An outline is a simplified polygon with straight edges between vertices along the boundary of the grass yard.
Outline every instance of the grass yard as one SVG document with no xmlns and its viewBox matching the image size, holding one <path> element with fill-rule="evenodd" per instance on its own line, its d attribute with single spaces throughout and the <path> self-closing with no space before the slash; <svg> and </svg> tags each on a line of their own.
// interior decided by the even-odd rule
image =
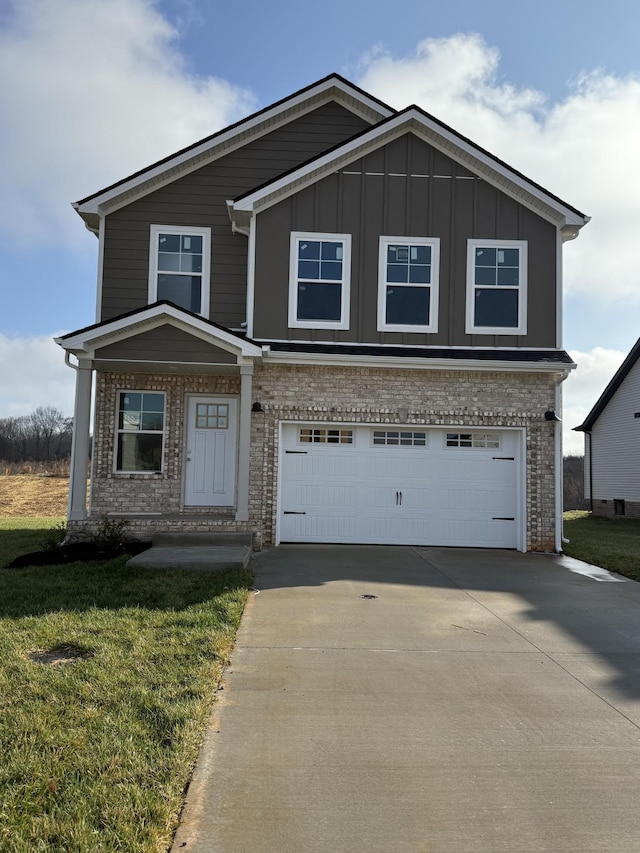
<svg viewBox="0 0 640 853">
<path fill-rule="evenodd" d="M 605 518 L 594 516 L 585 511 L 572 511 L 564 514 L 564 535 L 572 541 L 562 546 L 568 555 L 636 580 L 640 580 L 640 520 L 620 518 Z"/>
<path fill-rule="evenodd" d="M 164 853 L 170 845 L 187 785 L 214 699 L 218 680 L 230 652 L 252 577 L 246 571 L 217 575 L 200 572 L 138 570 L 125 568 L 126 557 L 104 562 L 12 570 L 5 567 L 16 555 L 34 550 L 58 517 L 22 519 L 0 517 L 0 849 L 5 853 L 122 851 Z"/>
</svg>

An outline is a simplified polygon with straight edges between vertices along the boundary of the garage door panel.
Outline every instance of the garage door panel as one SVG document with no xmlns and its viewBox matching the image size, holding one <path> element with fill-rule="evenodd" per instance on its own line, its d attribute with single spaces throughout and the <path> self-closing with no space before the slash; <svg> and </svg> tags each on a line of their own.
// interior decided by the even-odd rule
<svg viewBox="0 0 640 853">
<path fill-rule="evenodd" d="M 313 451 L 285 453 L 285 475 L 290 478 L 303 478 L 307 477 L 322 478 L 334 478 L 351 479 L 359 476 L 359 463 L 357 457 L 348 454 L 327 452 L 321 455 Z"/>
<path fill-rule="evenodd" d="M 428 478 L 432 464 L 429 458 L 425 458 L 424 449 L 416 454 L 414 450 L 407 452 L 402 449 L 390 448 L 386 453 L 378 455 L 366 455 L 364 463 L 364 475 L 373 479 L 387 479 L 397 484 L 399 478 Z"/>
<path fill-rule="evenodd" d="M 329 515 L 325 514 L 321 516 L 305 515 L 285 515 L 283 521 L 283 541 L 314 542 L 350 542 L 357 541 L 359 532 L 358 527 L 358 515 L 346 515 L 342 513 L 337 515 Z"/>
<path fill-rule="evenodd" d="M 287 491 L 287 500 L 299 509 L 338 508 L 353 507 L 358 505 L 357 496 L 358 490 L 355 486 L 325 485 L 315 485 L 304 483 L 291 483 Z"/>
<path fill-rule="evenodd" d="M 428 438 L 422 446 L 373 446 L 373 427 L 351 427 L 352 443 L 336 445 L 324 443 L 302 445 L 298 440 L 301 427 L 290 425 L 283 429 L 283 458 L 280 528 L 280 541 L 504 547 L 517 547 L 518 538 L 516 518 L 518 436 L 511 433 L 492 432 L 492 441 L 500 440 L 500 449 L 479 446 L 447 447 L 447 429 L 427 431 Z M 497 521 L 509 517 L 514 521 Z"/>
</svg>

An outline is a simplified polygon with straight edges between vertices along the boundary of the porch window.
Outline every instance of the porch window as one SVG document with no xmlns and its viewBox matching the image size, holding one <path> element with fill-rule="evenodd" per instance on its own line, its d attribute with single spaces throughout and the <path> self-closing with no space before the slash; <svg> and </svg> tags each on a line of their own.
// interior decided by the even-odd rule
<svg viewBox="0 0 640 853">
<path fill-rule="evenodd" d="M 149 302 L 166 300 L 194 313 L 208 317 L 209 307 L 209 282 L 210 228 L 199 228 L 151 225 Z"/>
<path fill-rule="evenodd" d="M 121 391 L 118 396 L 118 418 L 116 460 L 115 471 L 131 473 L 140 472 L 162 472 L 162 458 L 165 412 L 165 393 L 158 392 Z"/>
</svg>

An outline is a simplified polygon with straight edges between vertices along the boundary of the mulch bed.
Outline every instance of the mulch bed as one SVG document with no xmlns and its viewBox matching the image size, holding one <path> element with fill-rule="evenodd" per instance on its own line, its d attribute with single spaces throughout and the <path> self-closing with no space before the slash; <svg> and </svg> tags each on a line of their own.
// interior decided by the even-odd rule
<svg viewBox="0 0 640 853">
<path fill-rule="evenodd" d="M 78 562 L 87 562 L 112 559 L 123 554 L 134 556 L 151 547 L 151 542 L 125 542 L 121 546 L 107 550 L 103 547 L 93 542 L 81 542 L 71 543 L 58 548 L 48 549 L 21 555 L 8 564 L 7 568 L 22 568 L 36 566 L 57 565 Z"/>
</svg>

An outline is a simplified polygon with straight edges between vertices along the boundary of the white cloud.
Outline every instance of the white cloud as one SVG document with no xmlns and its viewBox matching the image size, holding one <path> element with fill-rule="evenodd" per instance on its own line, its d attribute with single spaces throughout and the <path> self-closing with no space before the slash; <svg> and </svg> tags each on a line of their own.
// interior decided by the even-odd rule
<svg viewBox="0 0 640 853">
<path fill-rule="evenodd" d="M 629 304 L 640 302 L 640 291 L 635 254 L 640 205 L 640 80 L 633 77 L 618 78 L 595 70 L 576 81 L 563 101 L 550 105 L 541 93 L 504 84 L 499 77 L 499 53 L 476 34 L 421 41 L 412 57 L 395 59 L 379 47 L 362 59 L 359 85 L 398 108 L 414 102 L 594 219 L 566 252 L 565 281 L 567 292 L 586 293 L 597 299 L 623 298 Z"/>
<path fill-rule="evenodd" d="M 12 132 L 0 135 L 0 183 L 4 202 L 0 207 L 0 231 L 17 240 L 61 242 L 81 240 L 83 234 L 69 204 L 209 134 L 252 111 L 254 104 L 251 94 L 221 79 L 192 75 L 177 47 L 177 32 L 149 0 L 12 0 L 8 14 L 5 10 L 0 35 L 0 101 L 3 126 Z"/>
<path fill-rule="evenodd" d="M 597 347 L 589 352 L 570 351 L 570 355 L 578 367 L 563 384 L 563 439 L 565 455 L 582 455 L 584 451 L 584 442 L 583 433 L 572 432 L 572 429 L 582 423 L 617 370 L 626 356 L 626 352 Z"/>
<path fill-rule="evenodd" d="M 0 364 L 4 366 L 0 373 L 0 417 L 15 417 L 29 414 L 40 406 L 53 406 L 61 411 L 66 416 L 73 416 L 75 388 L 75 372 L 65 364 L 63 351 L 53 340 L 53 336 L 25 337 L 10 337 L 0 334 Z"/>
</svg>

